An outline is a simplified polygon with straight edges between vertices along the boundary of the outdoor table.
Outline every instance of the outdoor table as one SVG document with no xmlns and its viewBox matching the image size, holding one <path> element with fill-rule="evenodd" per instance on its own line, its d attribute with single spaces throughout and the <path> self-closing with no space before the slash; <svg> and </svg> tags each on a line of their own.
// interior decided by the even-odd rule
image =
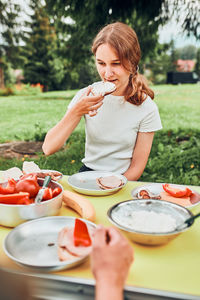
<svg viewBox="0 0 200 300">
<path fill-rule="evenodd" d="M 199 282 L 200 274 L 200 221 L 197 219 L 190 229 L 183 233 L 167 244 L 159 246 L 146 246 L 131 242 L 134 249 L 135 260 L 130 269 L 125 288 L 125 293 L 126 299 L 200 299 L 200 286 Z M 2 247 L 3 241 L 12 228 L 0 226 L 0 266 L 4 268 L 12 269 L 15 273 L 20 271 L 35 280 L 44 299 L 52 299 L 44 297 L 48 293 L 55 296 L 57 299 L 79 299 L 78 295 L 82 295 L 80 299 L 93 299 L 94 295 L 94 279 L 90 267 L 90 263 L 89 259 L 82 264 L 74 268 L 65 270 L 46 273 L 40 273 L 28 272 L 26 268 L 16 264 L 9 258 L 5 254 Z M 102 224 L 105 226 L 112 226 L 107 217 L 107 211 L 113 205 L 124 200 L 132 199 L 131 192 L 134 188 L 146 184 L 142 182 L 129 181 L 125 187 L 116 193 L 111 195 L 102 197 L 98 196 L 83 196 L 89 199 L 94 206 L 96 211 L 96 224 Z M 66 207 L 64 202 L 60 212 L 59 216 L 70 216 L 79 217 L 76 212 Z M 73 191 L 67 183 L 67 176 L 64 176 L 60 182 L 64 188 Z M 192 213 L 196 213 L 200 211 L 200 204 L 191 208 Z M 200 186 L 196 187 L 191 187 L 200 193 Z M 71 295 L 70 298 L 66 298 L 67 293 Z M 77 296 L 73 298 L 72 294 Z"/>
</svg>

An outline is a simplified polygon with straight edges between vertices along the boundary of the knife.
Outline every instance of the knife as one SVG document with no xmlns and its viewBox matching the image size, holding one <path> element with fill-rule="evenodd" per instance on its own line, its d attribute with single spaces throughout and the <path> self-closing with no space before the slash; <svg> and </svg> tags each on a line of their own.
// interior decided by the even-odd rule
<svg viewBox="0 0 200 300">
<path fill-rule="evenodd" d="M 49 175 L 45 177 L 42 188 L 41 188 L 36 196 L 35 201 L 36 204 L 39 204 L 42 200 L 44 193 L 45 189 L 48 185 L 51 179 L 51 176 Z"/>
</svg>

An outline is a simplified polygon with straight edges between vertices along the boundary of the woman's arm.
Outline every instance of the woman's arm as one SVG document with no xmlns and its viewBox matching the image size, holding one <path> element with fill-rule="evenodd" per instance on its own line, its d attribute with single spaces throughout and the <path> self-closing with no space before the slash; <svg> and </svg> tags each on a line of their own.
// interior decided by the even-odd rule
<svg viewBox="0 0 200 300">
<path fill-rule="evenodd" d="M 88 88 L 85 93 L 81 96 L 80 100 L 70 109 L 66 113 L 64 116 L 53 128 L 49 130 L 45 138 L 42 148 L 45 155 L 50 155 L 56 152 L 62 147 L 73 131 L 77 126 L 80 121 L 82 116 L 89 113 L 91 117 L 97 114 L 96 110 L 103 104 L 102 100 L 103 98 L 101 95 L 97 96 L 89 96 L 92 88 Z"/>
<path fill-rule="evenodd" d="M 154 135 L 154 132 L 138 132 L 136 143 L 133 153 L 132 160 L 130 166 L 126 172 L 123 175 L 129 180 L 135 181 L 139 179 L 143 172 L 146 166 L 151 149 Z"/>
</svg>

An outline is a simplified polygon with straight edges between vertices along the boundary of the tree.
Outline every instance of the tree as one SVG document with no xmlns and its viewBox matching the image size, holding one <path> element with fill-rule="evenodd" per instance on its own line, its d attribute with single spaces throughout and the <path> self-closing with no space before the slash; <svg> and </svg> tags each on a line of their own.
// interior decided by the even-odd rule
<svg viewBox="0 0 200 300">
<path fill-rule="evenodd" d="M 87 0 L 83 1 L 77 0 L 66 1 L 56 0 L 46 0 L 49 13 L 53 16 L 64 17 L 69 17 L 75 22 L 67 25 L 68 36 L 69 35 L 67 51 L 68 51 L 68 56 L 73 58 L 72 61 L 75 62 L 87 60 L 88 56 L 91 56 L 90 46 L 94 37 L 101 27 L 102 27 L 106 24 L 117 20 L 126 22 L 135 27 L 133 23 L 137 22 L 138 23 L 137 27 L 139 31 L 139 23 L 142 28 L 151 28 L 150 33 L 154 27 L 154 32 L 157 31 L 159 23 L 159 16 L 152 26 L 151 21 L 161 14 L 162 4 L 162 0 L 149 0 L 148 5 L 144 5 L 147 1 L 126 0 L 122 1 L 116 0 L 111 0 L 103 1 L 99 0 L 93 1 Z"/>
<path fill-rule="evenodd" d="M 197 74 L 199 78 L 200 81 L 200 48 L 198 48 L 196 58 L 195 71 Z"/>
<path fill-rule="evenodd" d="M 170 45 L 168 44 L 157 44 L 155 50 L 154 48 L 154 53 L 153 53 L 147 58 L 143 68 L 144 73 L 148 80 L 154 84 L 162 84 L 166 83 L 166 78 L 167 72 L 171 71 L 174 65 L 172 62 L 170 51 Z"/>
<path fill-rule="evenodd" d="M 62 81 L 63 76 L 63 65 L 61 59 L 57 55 L 57 37 L 55 32 L 55 28 L 50 24 L 50 20 L 45 8 L 42 4 L 42 1 L 32 0 L 30 4 L 31 9 L 33 10 L 33 14 L 31 16 L 31 22 L 27 22 L 27 24 L 31 30 L 24 35 L 24 39 L 25 45 L 23 51 L 25 58 L 24 68 L 24 72 L 25 82 L 34 84 L 39 83 L 44 86 L 43 91 L 47 91 L 49 89 L 56 89 L 57 84 Z"/>
<path fill-rule="evenodd" d="M 77 68 L 77 64 L 87 64 L 91 56 L 90 46 L 94 37 L 101 27 L 108 23 L 116 21 L 121 21 L 126 23 L 133 27 L 138 35 L 142 51 L 142 59 L 144 64 L 146 59 L 152 52 L 153 54 L 156 47 L 158 38 L 158 26 L 168 21 L 180 5 L 181 3 L 184 4 L 185 11 L 182 18 L 183 23 L 190 19 L 194 22 L 184 27 L 184 29 L 189 33 L 193 32 L 197 37 L 199 23 L 193 23 L 198 21 L 198 10 L 192 3 L 200 0 L 191 0 L 192 4 L 185 0 L 177 0 L 173 1 L 167 0 L 139 0 L 126 0 L 122 1 L 118 0 L 97 0 L 93 1 L 87 0 L 46 0 L 48 12 L 57 23 L 58 25 L 58 20 L 66 20 L 67 16 L 71 18 L 72 22 L 67 24 L 64 22 L 59 22 L 63 25 L 56 26 L 57 30 L 62 30 L 61 35 L 64 35 L 66 30 L 68 37 L 65 52 L 66 57 L 70 58 L 71 69 Z"/>
<path fill-rule="evenodd" d="M 0 48 L 0 88 L 3 88 L 5 83 L 5 77 L 6 79 L 5 73 L 9 73 L 8 72 L 10 65 L 15 68 L 17 66 L 21 63 L 21 59 L 19 53 L 19 41 L 21 36 L 20 25 L 18 21 L 18 17 L 20 10 L 20 5 L 14 4 L 12 0 L 8 0 L 6 1 L 0 1 L 0 39 L 1 43 Z M 9 79 L 8 82 L 9 84 Z"/>
<path fill-rule="evenodd" d="M 177 49 L 177 52 L 180 59 L 187 60 L 194 60 L 196 58 L 197 48 L 195 46 L 191 45 L 187 45 L 187 46 L 180 48 Z"/>
<path fill-rule="evenodd" d="M 182 28 L 182 32 L 187 33 L 188 36 L 192 35 L 196 37 L 198 39 L 200 39 L 200 24 L 199 20 L 200 12 L 200 4 L 199 0 L 172 0 L 174 1 L 167 0 L 162 1 L 164 2 L 164 6 L 163 13 L 164 20 L 170 20 L 174 15 L 178 24 L 180 24 Z"/>
<path fill-rule="evenodd" d="M 173 39 L 172 39 L 169 44 L 170 60 L 170 70 L 168 71 L 171 71 L 175 72 L 177 67 L 176 64 L 177 60 L 179 57 L 179 55 L 176 48 L 175 47 L 175 43 Z"/>
<path fill-rule="evenodd" d="M 49 14 L 54 21 L 55 28 L 59 36 L 59 40 L 62 39 L 64 47 L 60 48 L 63 57 L 67 57 L 71 72 L 76 73 L 79 78 L 78 85 L 82 82 L 82 83 L 87 81 L 82 79 L 81 74 L 87 72 L 84 77 L 88 80 L 87 84 L 92 82 L 94 78 L 93 74 L 96 72 L 92 68 L 92 55 L 90 47 L 93 39 L 100 28 L 106 24 L 117 20 L 125 22 L 134 28 L 139 37 L 142 50 L 142 59 L 145 60 L 145 57 L 154 49 L 158 38 L 157 33 L 160 18 L 158 17 L 156 21 L 150 22 L 161 13 L 162 0 L 149 0 L 145 7 L 144 2 L 146 1 L 126 0 L 122 2 L 118 0 L 111 0 L 103 1 L 99 0 L 93 1 L 87 0 L 83 1 L 77 0 L 69 0 L 65 1 L 57 0 L 46 0 L 47 7 Z M 71 22 L 66 23 L 67 18 L 71 20 Z M 90 66 L 89 69 L 84 66 Z"/>
</svg>

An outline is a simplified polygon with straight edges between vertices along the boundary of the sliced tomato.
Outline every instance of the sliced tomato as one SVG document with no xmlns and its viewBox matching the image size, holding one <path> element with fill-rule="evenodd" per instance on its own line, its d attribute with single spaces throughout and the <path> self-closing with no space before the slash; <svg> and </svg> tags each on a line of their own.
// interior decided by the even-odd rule
<svg viewBox="0 0 200 300">
<path fill-rule="evenodd" d="M 25 198 L 20 198 L 22 199 L 18 200 L 17 204 L 26 205 L 28 205 L 32 203 L 30 199 L 27 197 L 23 197 Z"/>
<path fill-rule="evenodd" d="M 58 187 L 54 189 L 53 190 L 53 197 L 55 197 L 61 193 L 62 189 Z"/>
<path fill-rule="evenodd" d="M 47 187 L 48 188 L 45 188 L 42 200 L 48 200 L 53 198 L 53 193 L 52 189 Z"/>
<path fill-rule="evenodd" d="M 173 187 L 168 184 L 163 184 L 165 185 L 162 185 L 164 190 L 169 194 L 174 197 L 178 198 L 191 196 L 192 195 L 192 191 L 188 188 L 187 187 L 183 189 Z"/>
<path fill-rule="evenodd" d="M 0 194 L 10 194 L 15 193 L 16 189 L 16 181 L 13 179 L 8 179 L 8 182 L 6 187 L 4 189 L 1 184 L 0 186 Z"/>
</svg>

